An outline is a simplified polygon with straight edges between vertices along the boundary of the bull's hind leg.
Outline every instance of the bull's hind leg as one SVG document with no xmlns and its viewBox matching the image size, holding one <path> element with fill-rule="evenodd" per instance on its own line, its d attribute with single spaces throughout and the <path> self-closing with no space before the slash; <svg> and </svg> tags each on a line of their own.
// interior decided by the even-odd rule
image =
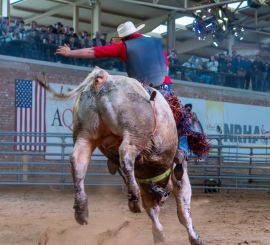
<svg viewBox="0 0 270 245">
<path fill-rule="evenodd" d="M 152 232 L 154 240 L 155 243 L 164 242 L 165 240 L 164 232 L 163 231 L 163 227 L 159 220 L 160 208 L 160 207 L 157 203 L 152 196 L 142 190 L 142 200 L 143 206 L 146 211 L 152 222 Z"/>
<path fill-rule="evenodd" d="M 182 163 L 183 171 L 182 179 L 177 181 L 175 178 L 172 178 L 173 186 L 173 193 L 175 197 L 177 206 L 177 213 L 180 223 L 184 225 L 186 228 L 189 236 L 189 240 L 191 245 L 203 245 L 203 243 L 194 228 L 193 225 L 191 214 L 191 194 L 192 192 L 187 170 L 187 162 L 185 161 Z"/>
<path fill-rule="evenodd" d="M 135 179 L 134 166 L 135 162 L 135 158 L 138 156 L 139 152 L 136 146 L 131 144 L 128 138 L 130 137 L 124 137 L 124 138 L 119 148 L 120 164 L 121 168 L 122 168 L 127 181 L 128 197 L 129 198 L 128 203 L 130 211 L 134 212 L 135 213 L 141 212 L 140 201 L 140 193 L 138 185 Z"/>
<path fill-rule="evenodd" d="M 85 192 L 84 185 L 85 176 L 87 171 L 88 164 L 90 160 L 91 155 L 94 149 L 94 147 L 89 140 L 82 137 L 78 136 L 76 140 L 72 154 L 70 158 L 71 167 L 71 171 L 73 179 L 75 195 L 74 205 L 75 213 L 75 218 L 78 223 L 82 225 L 87 224 L 88 214 L 88 207 L 87 196 Z"/>
</svg>

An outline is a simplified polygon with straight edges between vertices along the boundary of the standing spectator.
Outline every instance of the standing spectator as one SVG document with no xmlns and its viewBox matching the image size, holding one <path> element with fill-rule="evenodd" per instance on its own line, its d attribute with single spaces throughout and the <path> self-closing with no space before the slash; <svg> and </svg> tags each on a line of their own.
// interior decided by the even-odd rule
<svg viewBox="0 0 270 245">
<path fill-rule="evenodd" d="M 221 53 L 221 55 L 220 53 L 217 59 L 218 63 L 218 72 L 226 72 L 227 62 L 225 55 L 226 54 Z"/>
<path fill-rule="evenodd" d="M 96 32 L 95 38 L 92 39 L 92 43 L 93 47 L 99 46 L 103 46 L 106 45 L 106 40 L 104 39 L 102 39 L 102 34 L 101 36 L 100 32 Z"/>
<path fill-rule="evenodd" d="M 55 24 L 56 33 L 58 34 L 63 33 L 63 26 L 61 22 L 59 22 Z"/>
<path fill-rule="evenodd" d="M 268 90 L 268 81 L 267 81 L 269 78 L 269 69 L 270 71 L 269 63 L 265 63 L 264 66 L 264 70 L 262 76 L 262 90 L 260 90 L 264 92 Z"/>
<path fill-rule="evenodd" d="M 225 80 L 225 86 L 234 87 L 235 87 L 235 76 L 233 75 L 234 71 L 232 63 L 232 58 L 231 56 L 227 56 L 227 63 L 225 72 L 227 73 Z"/>
<path fill-rule="evenodd" d="M 232 61 L 233 63 L 237 58 L 237 53 L 234 49 L 232 52 L 232 57 L 231 55 Z"/>
<path fill-rule="evenodd" d="M 245 72 L 244 83 L 244 89 L 249 89 L 250 82 L 251 78 L 251 68 L 252 64 L 251 60 L 247 57 L 242 57 L 243 68 Z"/>
<path fill-rule="evenodd" d="M 184 79 L 188 81 L 194 81 L 192 80 L 196 77 L 194 77 L 194 72 L 192 68 L 191 70 L 192 66 L 192 58 L 193 57 L 189 58 L 190 59 L 181 66 L 185 67 L 184 72 L 183 80 Z"/>
<path fill-rule="evenodd" d="M 244 88 L 245 76 L 246 75 L 243 62 L 240 55 L 238 55 L 232 60 L 232 64 L 234 71 L 234 72 L 237 77 L 235 87 L 243 89 Z"/>
<path fill-rule="evenodd" d="M 209 61 L 207 62 L 206 67 L 207 71 L 211 71 L 210 72 L 206 72 L 200 76 L 200 79 L 204 82 L 208 84 L 215 84 L 216 76 L 216 74 L 215 74 L 218 70 L 218 62 L 215 58 L 214 56 L 211 56 Z"/>
<path fill-rule="evenodd" d="M 268 91 L 269 93 L 270 89 L 270 63 L 266 63 L 266 69 L 265 67 L 266 73 L 266 81 L 265 79 L 266 83 L 266 87 L 265 91 Z"/>
<path fill-rule="evenodd" d="M 216 72 L 218 71 L 219 64 L 215 57 L 216 56 L 211 56 L 209 61 L 207 63 L 207 68 L 209 71 Z"/>
<path fill-rule="evenodd" d="M 172 49 L 169 53 L 168 57 L 169 65 L 169 72 L 170 76 L 175 78 L 176 77 L 177 67 L 179 63 L 178 57 L 177 53 L 175 49 Z"/>
<path fill-rule="evenodd" d="M 225 78 L 226 78 L 225 74 L 221 74 L 226 72 L 227 65 L 227 61 L 224 53 L 223 53 L 219 54 L 219 55 L 217 59 L 218 63 L 218 72 L 220 73 L 218 77 L 219 79 L 218 81 L 221 86 L 224 86 L 225 84 Z"/>
<path fill-rule="evenodd" d="M 105 46 L 106 44 L 106 40 L 102 39 L 101 34 L 100 32 L 96 32 L 95 36 L 96 37 L 92 39 L 92 43 L 93 47 Z M 101 60 L 94 60 L 93 62 L 93 66 L 98 66 L 102 67 L 105 65 L 102 63 L 105 63 Z"/>
<path fill-rule="evenodd" d="M 252 89 L 258 91 L 262 91 L 262 74 L 264 70 L 264 67 L 262 61 L 261 63 L 261 59 L 257 54 L 255 58 L 255 59 L 252 64 L 251 69 Z"/>
</svg>

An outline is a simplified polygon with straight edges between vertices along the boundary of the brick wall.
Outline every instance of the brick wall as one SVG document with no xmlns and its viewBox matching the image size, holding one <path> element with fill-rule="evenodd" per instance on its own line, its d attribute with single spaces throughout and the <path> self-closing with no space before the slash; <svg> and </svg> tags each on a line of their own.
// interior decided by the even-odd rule
<svg viewBox="0 0 270 245">
<path fill-rule="evenodd" d="M 1 113 L 0 118 L 0 131 L 13 131 L 15 127 L 15 79 L 34 79 L 35 76 L 43 72 L 46 74 L 49 82 L 68 84 L 78 84 L 83 80 L 90 70 L 89 68 L 79 67 L 68 65 L 31 60 L 4 56 L 0 56 L 0 109 Z M 206 99 L 210 100 L 223 101 L 246 104 L 270 106 L 270 98 L 269 94 L 221 87 L 199 84 L 181 81 L 175 81 L 174 87 L 178 95 L 186 97 Z"/>
</svg>

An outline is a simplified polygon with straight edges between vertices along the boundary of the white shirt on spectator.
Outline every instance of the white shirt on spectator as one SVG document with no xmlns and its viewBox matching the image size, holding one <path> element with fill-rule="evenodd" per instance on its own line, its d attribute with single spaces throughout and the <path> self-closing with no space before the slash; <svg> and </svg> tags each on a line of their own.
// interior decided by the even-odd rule
<svg viewBox="0 0 270 245">
<path fill-rule="evenodd" d="M 207 63 L 207 69 L 210 71 L 217 72 L 218 70 L 218 61 L 210 61 L 208 62 Z"/>
</svg>

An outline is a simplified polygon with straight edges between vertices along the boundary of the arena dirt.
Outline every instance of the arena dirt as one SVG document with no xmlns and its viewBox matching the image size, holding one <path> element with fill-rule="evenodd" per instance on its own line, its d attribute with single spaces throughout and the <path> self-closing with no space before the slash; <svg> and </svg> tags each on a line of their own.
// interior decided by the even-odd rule
<svg viewBox="0 0 270 245">
<path fill-rule="evenodd" d="M 65 188 L 45 187 L 41 188 L 25 187 L 0 187 L 0 245 L 127 245 L 152 245 L 151 223 L 146 214 L 134 214 L 129 212 L 125 195 L 119 188 L 109 189 L 88 189 L 90 215 L 88 226 L 78 226 L 73 217 L 73 194 L 71 188 Z M 270 245 L 270 193 L 264 192 L 245 192 L 235 191 L 207 194 L 197 190 L 193 196 L 192 208 L 194 224 L 206 245 Z M 166 234 L 166 245 L 188 245 L 187 233 L 179 223 L 176 214 L 174 199 L 171 197 L 162 209 L 161 218 Z"/>
</svg>

